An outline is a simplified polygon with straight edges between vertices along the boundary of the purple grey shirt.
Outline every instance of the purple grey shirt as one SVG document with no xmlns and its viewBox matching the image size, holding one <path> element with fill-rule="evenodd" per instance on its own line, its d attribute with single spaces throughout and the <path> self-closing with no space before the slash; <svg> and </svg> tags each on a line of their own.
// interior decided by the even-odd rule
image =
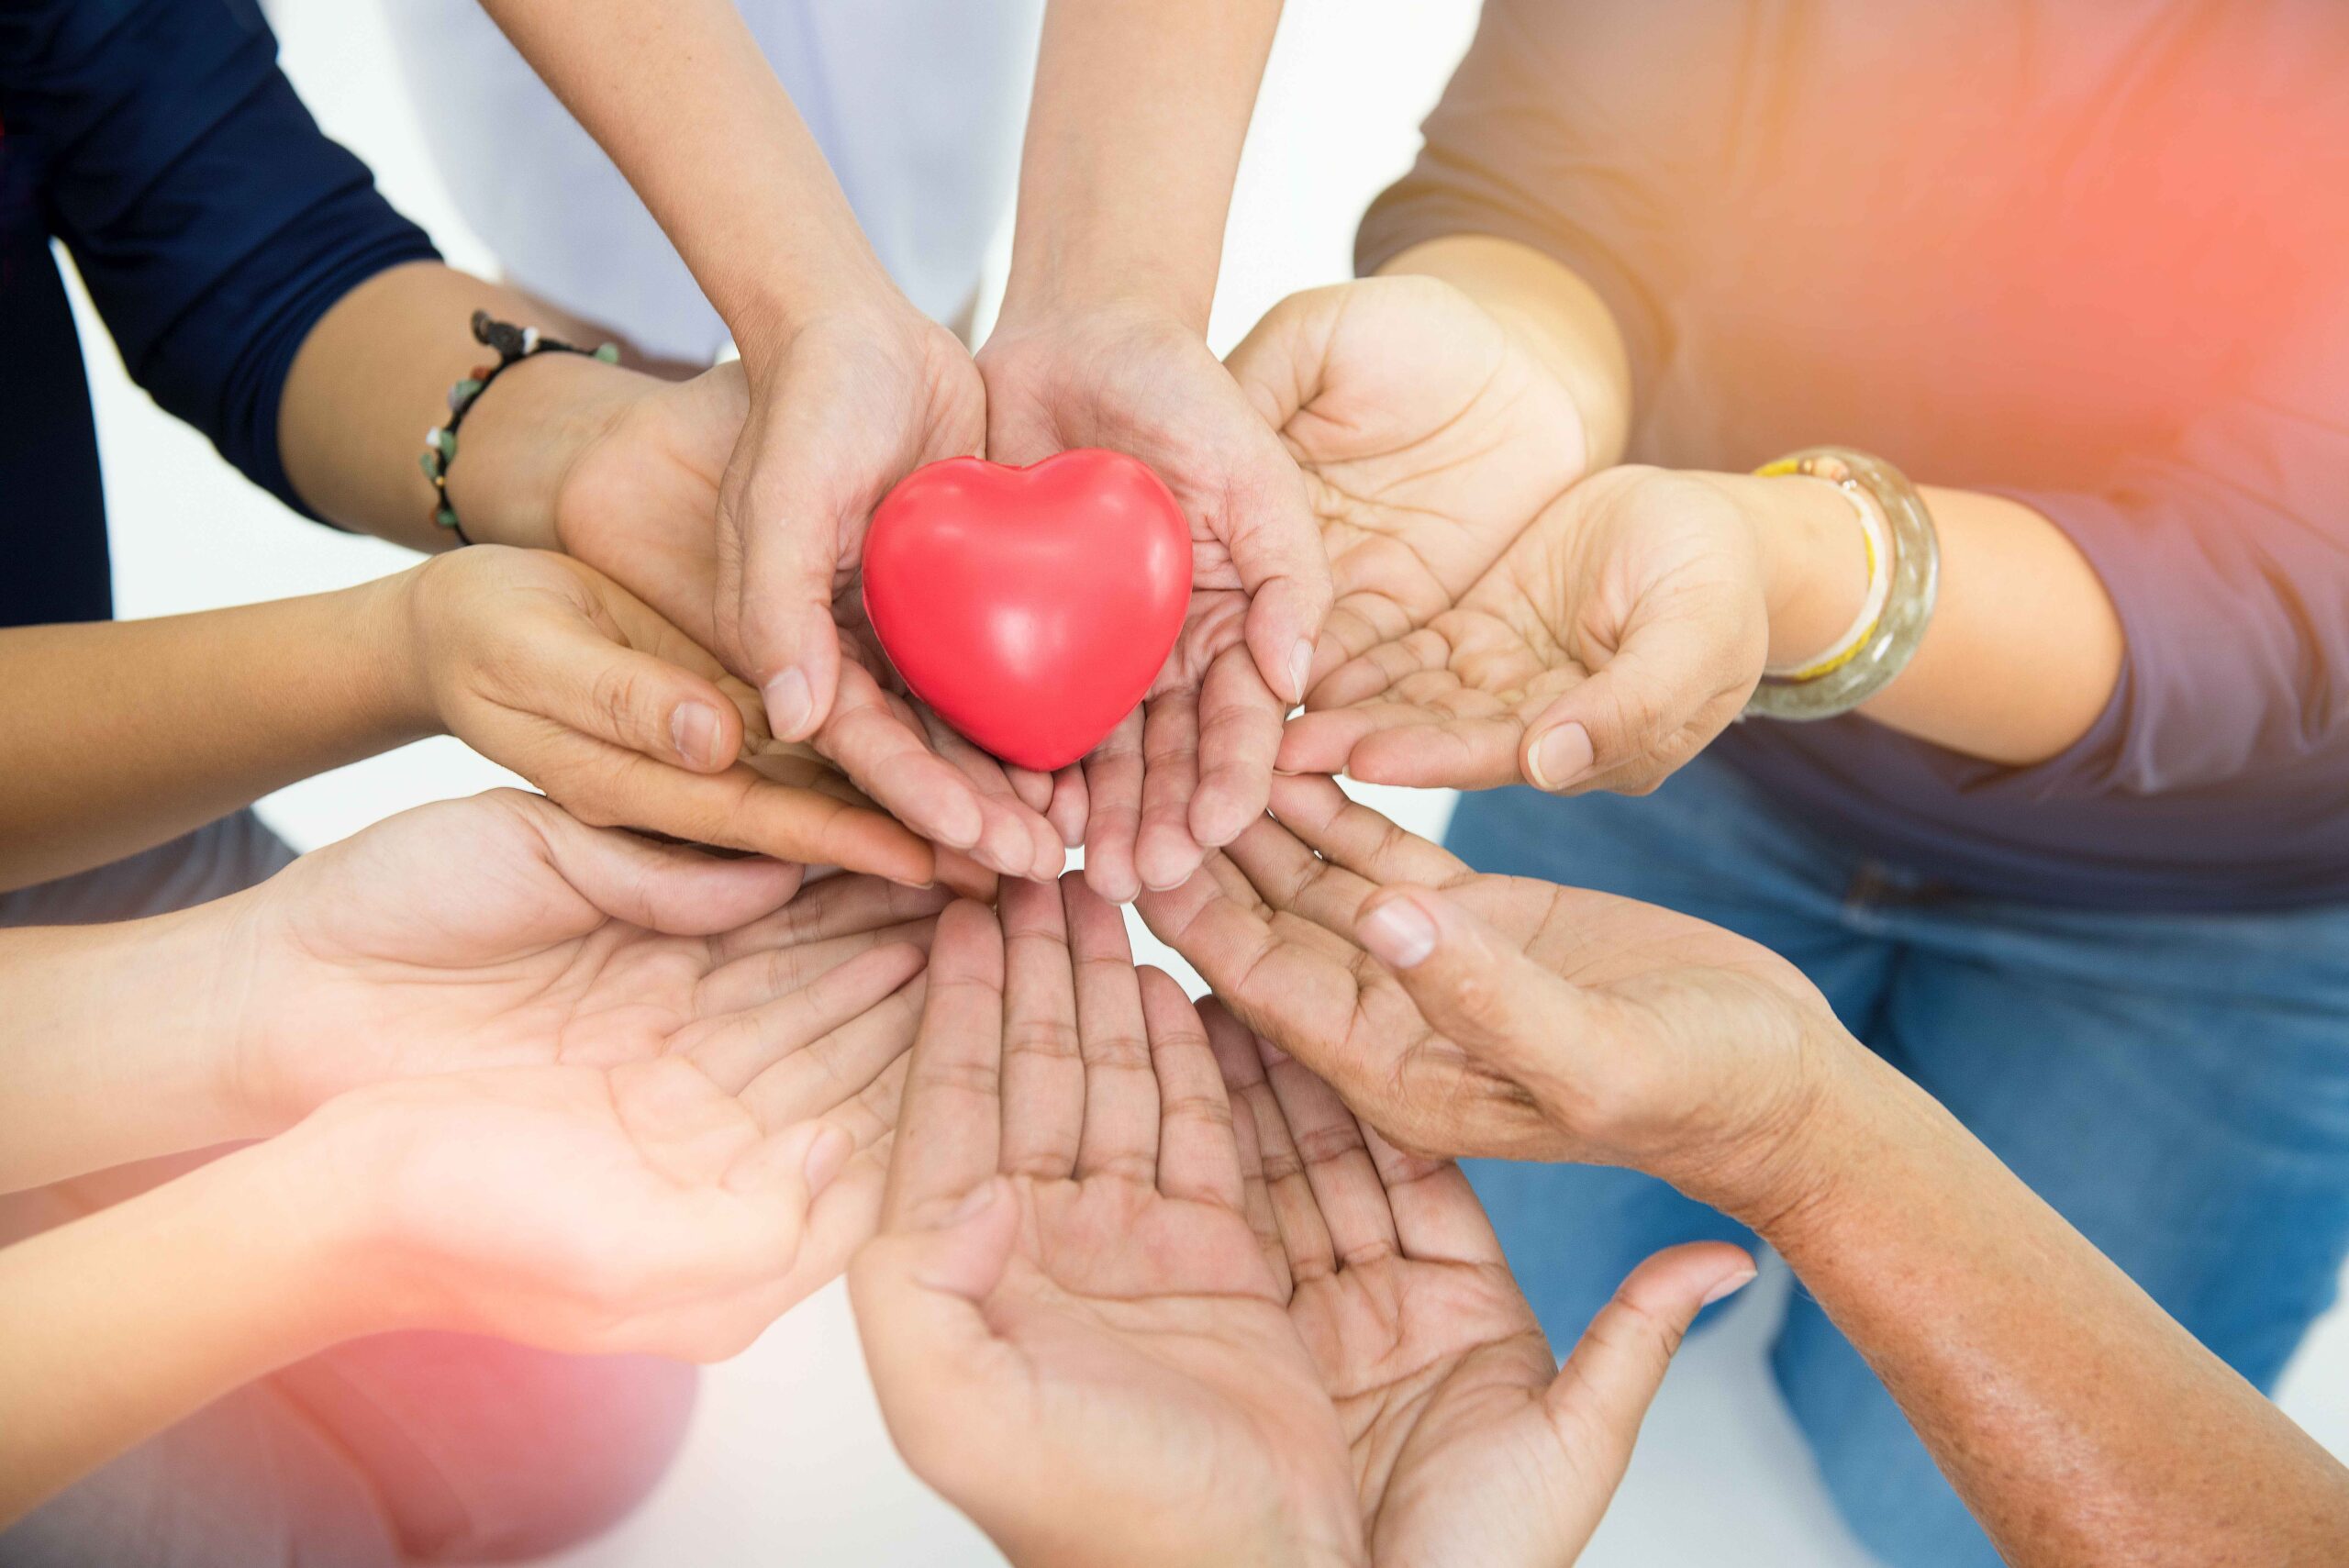
<svg viewBox="0 0 2349 1568">
<path fill-rule="evenodd" d="M 1996 896 L 2128 909 L 2246 910 L 2349 899 L 2349 12 L 2343 0 L 1488 0 L 1475 44 L 1427 125 L 1424 152 L 1364 217 L 1356 259 L 1366 272 L 1412 244 L 1446 234 L 1487 233 L 1534 246 L 1574 268 L 1610 304 L 1631 348 L 1637 407 L 1629 459 L 1678 467 L 1746 469 L 1795 448 L 1830 442 L 1879 452 L 1920 482 L 2008 494 L 2055 521 L 2101 575 L 2128 641 L 2119 688 L 2092 730 L 2060 756 L 2022 769 L 1978 762 L 1853 717 L 1817 724 L 1741 723 L 1715 749 L 1786 804 L 1839 838 L 1954 887 Z"/>
</svg>

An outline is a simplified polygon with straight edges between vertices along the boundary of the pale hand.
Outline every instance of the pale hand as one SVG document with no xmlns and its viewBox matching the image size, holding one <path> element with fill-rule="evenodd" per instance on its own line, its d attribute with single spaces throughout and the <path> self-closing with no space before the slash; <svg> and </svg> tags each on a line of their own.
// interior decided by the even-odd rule
<svg viewBox="0 0 2349 1568">
<path fill-rule="evenodd" d="M 1168 976 L 1132 968 L 1119 914 L 1074 878 L 1008 889 L 1002 924 L 977 905 L 955 905 L 941 920 L 924 1020 L 912 1062 L 882 1232 L 851 1264 L 850 1284 L 874 1385 L 895 1441 L 915 1471 L 976 1521 L 1020 1568 L 1099 1562 L 1102 1540 L 1117 1540 L 1119 1563 L 1352 1563 L 1364 1560 L 1344 1439 L 1246 1218 L 1227 1098 L 1198 1016 Z"/>
<path fill-rule="evenodd" d="M 1284 739 L 1280 762 L 1285 772 L 1347 773 L 1366 782 L 1475 790 L 1521 783 L 1553 791 L 1645 793 L 1689 760 L 1737 716 L 1760 678 L 1770 648 L 1764 562 L 1752 523 L 1729 495 L 1703 476 L 1626 467 L 1588 477 L 1547 506 L 1445 612 L 1361 651 L 1320 681 Z"/>
<path fill-rule="evenodd" d="M 1182 888 L 1141 901 L 1150 928 L 1191 962 L 1239 1017 L 1330 1082 L 1356 1113 L 1402 1147 L 1431 1154 L 1611 1163 L 1644 1170 L 1719 1205 L 1756 1201 L 1784 1144 L 1810 1113 L 1849 1041 L 1816 989 L 1790 964 L 1756 944 L 1693 918 L 1627 899 L 1529 879 L 1477 873 L 1440 847 L 1405 832 L 1323 778 L 1277 780 L 1273 811 Z"/>
<path fill-rule="evenodd" d="M 1330 1086 L 1210 1001 L 1201 1008 L 1235 1107 L 1247 1209 L 1349 1437 L 1373 1561 L 1418 1568 L 1543 1568 L 1575 1561 L 1599 1521 L 1627 1466 L 1641 1421 L 1694 1314 L 1753 1277 L 1753 1262 L 1736 1248 L 1713 1242 L 1671 1249 L 1636 1269 L 1560 1370 L 1466 1177 L 1452 1162 L 1408 1155 L 1358 1122 Z"/>
<path fill-rule="evenodd" d="M 719 367 L 686 383 L 654 384 L 624 405 L 568 466 L 554 496 L 554 533 L 562 550 L 609 573 L 702 646 L 725 651 L 738 624 L 742 563 L 718 519 L 733 485 L 751 486 L 726 515 L 739 519 L 767 487 L 735 464 L 752 447 L 751 384 L 739 362 Z M 857 630 L 862 621 L 857 586 L 844 582 L 835 609 L 833 557 L 824 562 L 825 624 L 819 638 L 796 619 L 794 635 L 834 652 L 827 710 L 807 744 L 913 832 L 942 849 L 939 877 L 967 892 L 992 892 L 958 862 L 963 854 L 992 872 L 1019 876 L 1055 875 L 1063 862 L 1061 836 L 1041 816 L 1051 782 L 996 763 L 891 690 L 887 663 Z M 818 528 L 829 549 L 852 547 L 861 560 L 863 520 L 808 522 L 794 511 L 793 525 Z M 730 667 L 748 675 L 752 665 L 729 654 Z"/>
<path fill-rule="evenodd" d="M 1152 309 L 1123 307 L 1068 311 L 1001 323 L 977 357 L 987 390 L 987 456 L 1024 466 L 1073 448 L 1103 447 L 1143 460 L 1163 479 L 1193 528 L 1194 593 L 1190 611 L 1169 659 L 1137 711 L 1061 784 L 1066 802 L 1053 813 L 1066 827 L 1084 820 L 1087 880 L 1108 897 L 1123 902 L 1143 886 L 1171 887 L 1262 810 L 1285 712 L 1302 694 L 1313 645 L 1330 605 L 1329 575 L 1296 465 L 1195 330 Z"/>
</svg>

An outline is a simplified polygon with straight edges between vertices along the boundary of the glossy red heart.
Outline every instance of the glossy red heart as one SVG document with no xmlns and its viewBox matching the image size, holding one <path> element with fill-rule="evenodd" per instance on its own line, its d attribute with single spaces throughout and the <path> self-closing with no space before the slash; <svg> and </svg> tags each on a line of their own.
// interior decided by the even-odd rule
<svg viewBox="0 0 2349 1568">
<path fill-rule="evenodd" d="M 963 457 L 918 468 L 887 495 L 873 515 L 863 554 L 863 603 L 881 644 L 911 690 L 964 736 L 1005 761 L 1043 772 L 1083 757 L 1137 706 L 1163 664 L 1184 623 L 1192 584 L 1191 540 L 1182 511 L 1155 473 L 1131 456 L 1080 448 L 1022 469 Z"/>
</svg>

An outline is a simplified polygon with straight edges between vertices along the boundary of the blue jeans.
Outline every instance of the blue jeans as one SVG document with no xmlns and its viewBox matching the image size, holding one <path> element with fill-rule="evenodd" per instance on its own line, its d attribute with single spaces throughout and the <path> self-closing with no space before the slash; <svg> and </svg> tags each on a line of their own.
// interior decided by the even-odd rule
<svg viewBox="0 0 2349 1568">
<path fill-rule="evenodd" d="M 1760 940 L 1803 968 L 1856 1036 L 1925 1088 L 2206 1345 L 2261 1389 L 2269 1389 L 2309 1326 L 2332 1302 L 2349 1236 L 2349 906 L 2211 917 L 2084 911 L 1981 899 L 1927 884 L 1793 818 L 1723 762 L 1701 757 L 1651 796 L 1555 799 L 1521 788 L 1464 797 L 1447 839 L 1475 867 L 1591 887 L 1678 909 Z M 1993 1568 L 1998 1560 L 1879 1382 L 1816 1305 L 1797 1291 L 1772 1350 L 1773 1373 L 1844 1517 L 1867 1548 L 1896 1568 Z M 1569 1345 L 1631 1266 L 1659 1247 L 1691 1239 L 1753 1240 L 1742 1227 L 1647 1176 L 1606 1168 L 1479 1162 L 1470 1171 L 1553 1342 Z"/>
</svg>

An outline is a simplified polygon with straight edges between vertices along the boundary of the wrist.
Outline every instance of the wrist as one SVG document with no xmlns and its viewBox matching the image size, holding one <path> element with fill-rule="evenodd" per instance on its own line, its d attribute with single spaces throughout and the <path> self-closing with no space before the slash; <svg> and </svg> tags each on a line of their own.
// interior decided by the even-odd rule
<svg viewBox="0 0 2349 1568">
<path fill-rule="evenodd" d="M 363 632 L 360 642 L 372 652 L 373 699 L 385 714 L 384 724 L 411 740 L 446 732 L 430 676 L 435 612 L 451 577 L 467 570 L 462 551 L 429 559 L 408 570 L 354 589 L 353 618 Z"/>
<path fill-rule="evenodd" d="M 1867 595 L 1869 571 L 1865 533 L 1850 500 L 1831 484 L 1800 475 L 1765 478 L 1751 475 L 1712 474 L 1706 477 L 1729 494 L 1751 526 L 1763 574 L 1770 638 L 1767 662 L 1773 668 L 1799 667 L 1829 651 L 1846 634 Z"/>
<path fill-rule="evenodd" d="M 508 366 L 469 408 L 460 433 L 459 457 L 448 468 L 445 495 L 471 541 L 546 549 L 557 549 L 556 497 L 563 478 L 579 458 L 640 397 L 663 384 L 654 378 L 604 362 L 585 354 L 541 351 Z"/>
<path fill-rule="evenodd" d="M 1918 1090 L 1836 1023 L 1822 1022 L 1804 1044 L 1803 1086 L 1782 1116 L 1748 1143 L 1735 1167 L 1706 1185 L 1701 1198 L 1742 1222 L 1774 1245 L 1832 1229 L 1854 1193 L 1877 1178 L 1871 1151 L 1879 1145 L 1882 1127 L 1898 1118 Z"/>
<path fill-rule="evenodd" d="M 6 948 L 11 1003 L 8 1027 L 0 1032 L 0 1102 L 11 1110 L 0 1133 L 0 1191 L 19 1190 L 99 1169 L 259 1135 L 269 1129 L 240 1092 L 236 1047 L 243 969 L 233 961 L 234 929 L 250 895 L 241 894 L 192 909 L 129 923 L 36 929 L 8 935 Z M 134 980 L 139 995 L 169 998 L 167 1006 L 125 1006 L 126 985 Z"/>
</svg>

